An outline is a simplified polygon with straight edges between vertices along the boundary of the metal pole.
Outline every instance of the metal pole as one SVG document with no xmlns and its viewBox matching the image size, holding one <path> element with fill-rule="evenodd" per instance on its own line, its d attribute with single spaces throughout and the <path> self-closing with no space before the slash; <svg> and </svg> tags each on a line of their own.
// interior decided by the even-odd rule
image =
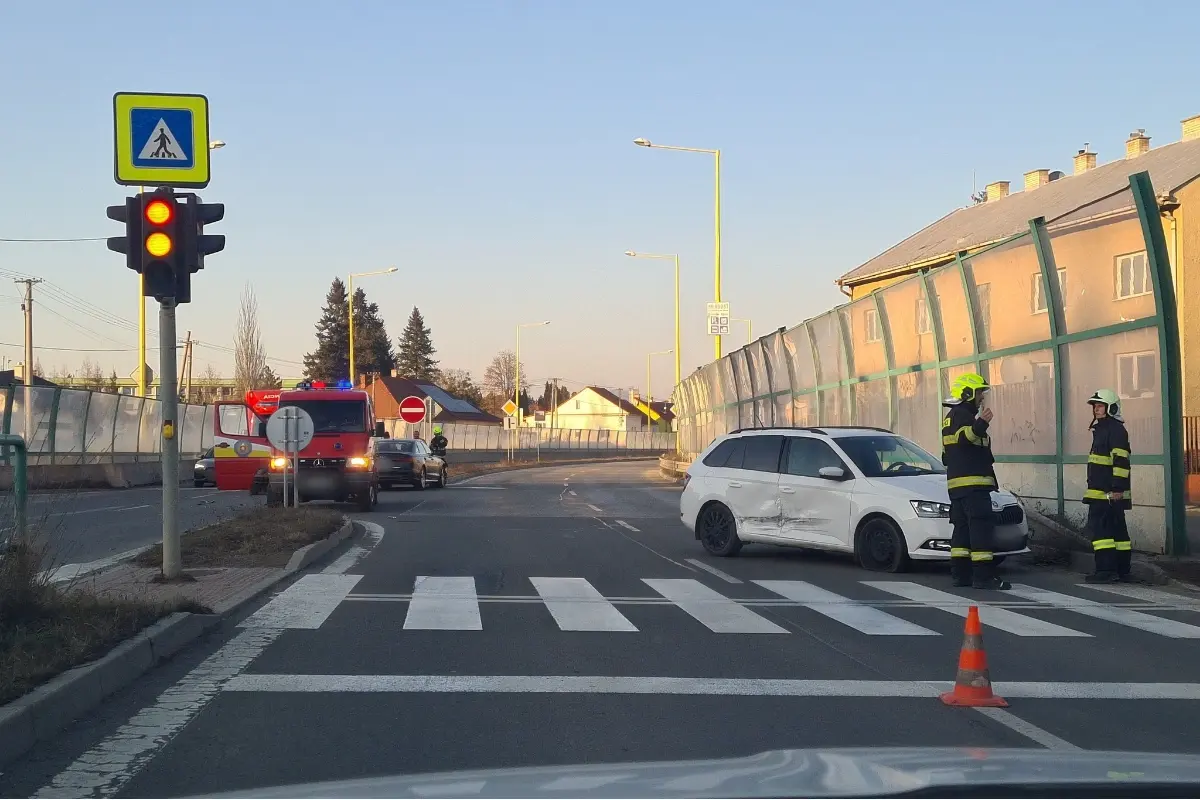
<svg viewBox="0 0 1200 800">
<path fill-rule="evenodd" d="M 24 400 L 23 404 L 25 441 L 31 446 L 34 440 L 36 432 L 33 428 L 32 401 L 32 387 L 34 383 L 33 314 L 33 285 L 39 281 L 35 279 L 25 279 L 25 309 L 24 372 L 23 376 L 24 390 Z"/>
<path fill-rule="evenodd" d="M 357 386 L 355 371 L 354 322 L 353 289 L 353 273 L 348 277 L 348 322 L 349 344 L 349 376 L 352 386 Z"/>
<path fill-rule="evenodd" d="M 714 302 L 721 302 L 721 203 L 720 180 L 720 149 L 714 151 L 715 162 L 715 290 Z M 721 341 L 722 337 L 718 334 L 715 338 L 715 359 L 720 360 L 722 353 Z"/>
<path fill-rule="evenodd" d="M 680 274 L 679 257 L 676 253 L 674 257 L 675 277 L 675 343 L 674 347 L 675 353 L 675 372 L 674 376 L 675 386 L 679 385 L 681 378 L 680 303 Z"/>
<path fill-rule="evenodd" d="M 181 548 L 178 524 L 179 468 L 179 442 L 175 430 L 178 412 L 178 398 L 176 352 L 176 308 L 173 298 L 160 302 L 159 322 L 160 380 L 160 396 L 162 427 L 161 465 L 162 469 L 163 495 L 162 521 L 163 575 L 166 579 L 177 579 L 182 572 Z"/>
<path fill-rule="evenodd" d="M 25 440 L 18 435 L 0 435 L 0 449 L 12 448 L 15 453 L 13 468 L 14 520 L 15 537 L 17 541 L 24 541 L 27 533 L 27 496 L 28 492 L 27 475 L 27 448 Z"/>
<path fill-rule="evenodd" d="M 514 402 L 517 406 L 516 412 L 517 426 L 519 430 L 521 419 L 520 390 L 520 370 L 519 366 L 520 342 L 520 323 L 516 327 L 516 343 L 515 360 L 514 383 L 515 387 L 514 396 Z"/>
</svg>

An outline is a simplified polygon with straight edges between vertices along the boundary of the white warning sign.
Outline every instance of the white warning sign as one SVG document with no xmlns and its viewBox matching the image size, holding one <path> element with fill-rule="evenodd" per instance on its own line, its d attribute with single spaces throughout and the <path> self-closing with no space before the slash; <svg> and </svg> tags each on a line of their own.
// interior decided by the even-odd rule
<svg viewBox="0 0 1200 800">
<path fill-rule="evenodd" d="M 164 120 L 160 118 L 143 148 L 138 155 L 138 159 L 174 161 L 189 161 L 188 155 L 184 151 L 178 140 Z"/>
</svg>

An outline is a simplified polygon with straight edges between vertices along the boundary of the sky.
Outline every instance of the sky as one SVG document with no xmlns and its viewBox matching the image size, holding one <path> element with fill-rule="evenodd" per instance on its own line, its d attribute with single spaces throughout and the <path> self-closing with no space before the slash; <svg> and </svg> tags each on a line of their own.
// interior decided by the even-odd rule
<svg viewBox="0 0 1200 800">
<path fill-rule="evenodd" d="M 816 315 L 844 300 L 834 279 L 970 199 L 971 188 L 1040 168 L 1071 170 L 1071 156 L 1088 141 L 1102 163 L 1120 158 L 1129 131 L 1145 127 L 1153 147 L 1180 139 L 1180 120 L 1200 111 L 1187 77 L 1200 74 L 1200 5 L 1176 4 L 1167 18 L 1130 2 L 887 3 L 744 2 L 398 1 L 165 3 L 69 1 L 8 4 L 0 12 L 0 240 L 105 237 L 123 233 L 104 213 L 130 191 L 113 183 L 112 94 L 119 91 L 199 93 L 209 97 L 212 136 L 228 143 L 215 153 L 206 201 L 224 203 L 227 247 L 193 278 L 193 302 L 178 311 L 179 334 L 196 339 L 195 365 L 232 375 L 232 332 L 240 294 L 248 283 L 258 296 L 264 343 L 276 372 L 297 377 L 332 278 L 395 265 L 397 273 L 358 281 L 397 338 L 414 305 L 430 325 L 442 366 L 482 373 L 497 351 L 514 348 L 516 324 L 549 319 L 550 326 L 522 332 L 521 359 L 532 382 L 560 376 L 567 386 L 642 387 L 648 353 L 673 347 L 673 280 L 670 262 L 625 258 L 625 250 L 681 255 L 682 375 L 712 360 L 713 346 L 704 329 L 705 303 L 713 299 L 713 157 L 636 147 L 631 140 L 722 150 L 723 296 L 735 317 L 752 319 L 755 337 Z M 44 369 L 77 368 L 85 358 L 127 376 L 136 369 L 137 277 L 101 242 L 0 242 L 0 365 L 22 359 L 23 324 L 14 274 L 43 278 L 35 293 L 35 340 Z M 653 358 L 652 392 L 665 395 L 674 379 L 671 356 Z M 725 348 L 745 344 L 747 326 L 739 322 Z M 157 330 L 157 303 L 147 303 L 151 331 Z M 149 362 L 157 370 L 157 337 L 151 336 Z"/>
</svg>

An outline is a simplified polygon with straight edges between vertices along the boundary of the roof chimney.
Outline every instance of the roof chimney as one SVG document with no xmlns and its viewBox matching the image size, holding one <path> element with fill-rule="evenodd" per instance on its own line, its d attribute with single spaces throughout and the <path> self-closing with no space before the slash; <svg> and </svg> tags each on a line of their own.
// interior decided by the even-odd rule
<svg viewBox="0 0 1200 800">
<path fill-rule="evenodd" d="M 1146 136 L 1144 129 L 1140 129 L 1130 134 L 1126 144 L 1126 159 L 1131 159 L 1143 155 L 1149 151 L 1150 147 L 1150 138 Z"/>
<path fill-rule="evenodd" d="M 998 181 L 989 184 L 985 187 L 986 193 L 986 202 L 994 202 L 1009 195 L 1010 182 L 1006 181 Z"/>
<path fill-rule="evenodd" d="M 1200 139 L 1200 115 L 1196 115 L 1182 120 L 1182 141 L 1188 141 Z"/>
<path fill-rule="evenodd" d="M 1047 169 L 1040 169 L 1024 173 L 1024 187 L 1025 191 L 1030 191 L 1040 186 L 1044 185 L 1050 181 L 1050 171 Z"/>
<path fill-rule="evenodd" d="M 1079 175 L 1096 167 L 1096 154 L 1090 151 L 1089 147 L 1090 143 L 1085 143 L 1084 148 L 1079 150 L 1074 158 L 1074 174 Z"/>
</svg>

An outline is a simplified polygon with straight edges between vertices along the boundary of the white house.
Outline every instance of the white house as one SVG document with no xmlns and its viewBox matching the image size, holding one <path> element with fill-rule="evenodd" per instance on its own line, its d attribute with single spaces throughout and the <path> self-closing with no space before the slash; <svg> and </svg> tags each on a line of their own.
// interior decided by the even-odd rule
<svg viewBox="0 0 1200 800">
<path fill-rule="evenodd" d="M 547 415 L 546 425 L 558 428 L 629 431 L 646 430 L 648 415 L 652 428 L 656 430 L 671 430 L 674 418 L 669 402 L 650 402 L 649 407 L 634 393 L 632 401 L 621 398 L 610 390 L 600 387 L 588 386 L 558 406 L 555 411 Z"/>
</svg>

